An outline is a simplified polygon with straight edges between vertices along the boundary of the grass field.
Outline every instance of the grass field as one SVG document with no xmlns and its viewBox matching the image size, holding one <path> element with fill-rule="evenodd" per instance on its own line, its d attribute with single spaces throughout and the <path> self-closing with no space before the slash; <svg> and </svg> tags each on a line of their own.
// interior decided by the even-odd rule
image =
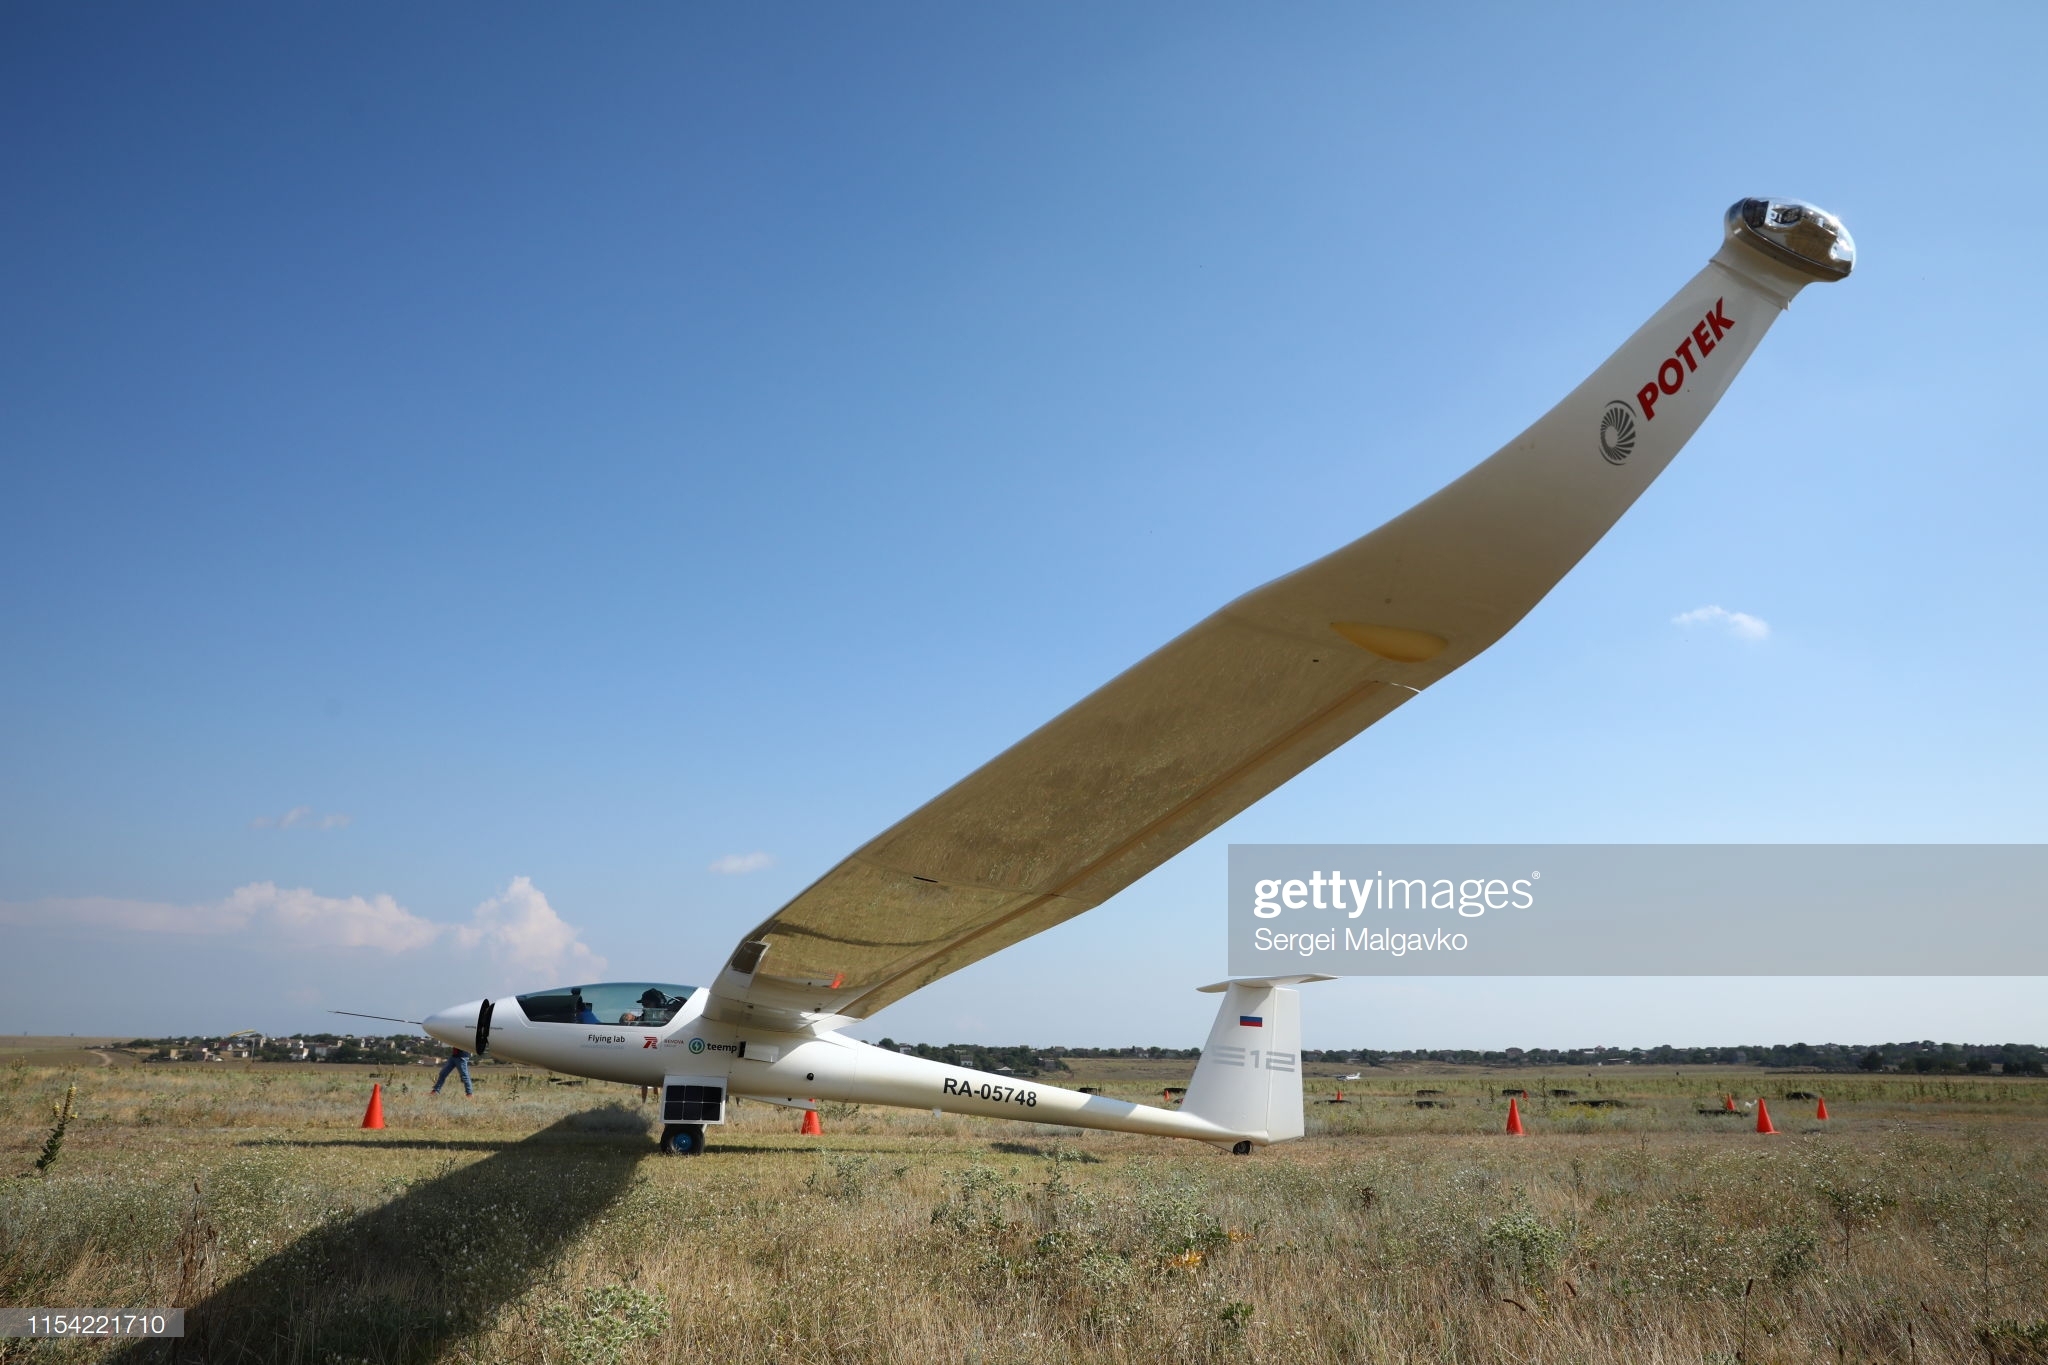
<svg viewBox="0 0 2048 1365">
<path fill-rule="evenodd" d="M 650 1115 L 630 1087 L 556 1084 L 540 1073 L 484 1066 L 478 1098 L 429 1097 L 421 1070 L 388 1071 L 387 1131 L 358 1130 L 373 1068 L 103 1065 L 55 1046 L 0 1068 L 0 1305 L 188 1308 L 178 1361 L 776 1362 L 1039 1361 L 2019 1362 L 2048 1360 L 2048 1083 L 2029 1080 L 1790 1076 L 1755 1072 L 1387 1073 L 1312 1082 L 1308 1139 L 1238 1159 L 1193 1144 L 875 1109 L 827 1109 L 825 1138 L 797 1138 L 794 1113 L 742 1104 L 703 1159 L 656 1157 Z M 0 1360 L 171 1360 L 168 1344 L 35 1343 L 0 1341 Z M 1143 1099 L 1186 1075 L 1153 1062 L 1142 1076 L 1106 1063 L 1072 1081 Z M 1770 1097 L 1781 1138 L 1699 1112 L 1727 1092 Z M 78 1114 L 46 1175 L 28 1174 L 50 1131 L 52 1107 L 75 1082 Z M 1503 1085 L 1581 1093 L 1527 1103 L 1528 1138 L 1502 1137 Z M 1823 1126 L 1786 1089 L 1822 1090 L 1835 1116 Z"/>
<path fill-rule="evenodd" d="M 115 1045 L 125 1040 L 106 1037 L 0 1035 L 0 1068 L 19 1062 L 35 1066 L 111 1067 L 139 1065 L 139 1060 L 134 1054 L 118 1050 Z"/>
</svg>

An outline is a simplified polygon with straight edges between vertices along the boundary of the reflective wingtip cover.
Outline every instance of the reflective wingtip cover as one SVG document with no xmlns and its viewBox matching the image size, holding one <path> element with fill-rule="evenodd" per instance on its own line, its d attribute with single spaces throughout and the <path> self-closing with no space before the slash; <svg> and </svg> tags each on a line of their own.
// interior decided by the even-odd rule
<svg viewBox="0 0 2048 1365">
<path fill-rule="evenodd" d="M 1835 281 L 1849 276 L 1856 260 L 1853 239 L 1838 217 L 1810 204 L 1794 200 L 1745 198 L 1730 206 L 1724 219 L 1727 238 L 1738 241 L 1768 258 L 1819 281 Z"/>
</svg>

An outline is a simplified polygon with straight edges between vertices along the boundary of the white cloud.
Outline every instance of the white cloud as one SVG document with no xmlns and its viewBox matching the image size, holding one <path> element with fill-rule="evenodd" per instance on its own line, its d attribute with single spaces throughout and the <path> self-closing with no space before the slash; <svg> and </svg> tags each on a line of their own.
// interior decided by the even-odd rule
<svg viewBox="0 0 2048 1365">
<path fill-rule="evenodd" d="M 316 814 L 311 806 L 299 805 L 278 816 L 260 816 L 250 821 L 250 827 L 257 829 L 281 829 L 304 828 L 326 830 L 345 828 L 352 822 L 353 816 L 341 813 Z"/>
<path fill-rule="evenodd" d="M 389 895 L 330 897 L 305 888 L 282 888 L 268 881 L 238 887 L 222 900 L 188 904 L 100 898 L 52 899 L 20 903 L 0 903 L 0 924 L 32 928 L 67 927 L 183 937 L 231 935 L 273 946 L 302 950 L 361 948 L 394 954 L 422 951 L 447 942 L 462 950 L 480 951 L 498 964 L 539 975 L 586 978 L 600 973 L 605 965 L 526 877 L 514 877 L 504 892 L 477 905 L 467 923 L 441 923 L 414 914 Z"/>
<path fill-rule="evenodd" d="M 1764 641 L 1770 635 L 1770 626 L 1764 620 L 1744 612 L 1731 612 L 1718 605 L 1707 605 L 1680 614 L 1672 619 L 1674 624 L 1684 627 L 1696 625 L 1720 625 L 1736 638 L 1756 642 Z"/>
<path fill-rule="evenodd" d="M 154 934 L 197 935 L 225 933 L 245 926 L 247 917 L 224 900 L 191 905 L 106 898 L 52 899 L 21 903 L 0 903 L 0 923 L 25 927 L 82 927 Z"/>
<path fill-rule="evenodd" d="M 321 896 L 306 888 L 283 889 L 267 881 L 236 888 L 223 904 L 242 926 L 265 930 L 290 943 L 310 947 L 367 947 L 395 954 L 430 946 L 445 928 L 404 909 L 390 895 L 338 897 Z"/>
<path fill-rule="evenodd" d="M 761 850 L 748 853 L 725 855 L 710 863 L 707 870 L 722 875 L 742 875 L 772 867 L 774 861 L 771 855 Z"/>
<path fill-rule="evenodd" d="M 602 972 L 605 962 L 581 942 L 574 927 L 563 921 L 527 876 L 514 877 L 502 894 L 485 901 L 474 910 L 472 924 L 455 928 L 456 939 L 466 947 L 482 946 L 496 961 L 508 966 L 559 977 L 590 977 Z"/>
</svg>

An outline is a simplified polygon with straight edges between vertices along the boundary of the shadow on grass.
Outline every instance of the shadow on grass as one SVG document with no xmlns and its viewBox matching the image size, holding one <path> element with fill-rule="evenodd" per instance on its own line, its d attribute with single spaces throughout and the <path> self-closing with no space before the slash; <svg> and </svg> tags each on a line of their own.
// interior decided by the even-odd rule
<svg viewBox="0 0 2048 1365">
<path fill-rule="evenodd" d="M 931 1149 L 927 1146 L 907 1145 L 870 1145 L 857 1142 L 832 1139 L 820 1142 L 812 1140 L 798 1141 L 793 1139 L 785 1144 L 724 1143 L 713 1139 L 704 1154 L 706 1160 L 723 1155 L 794 1155 L 817 1154 L 830 1152 L 869 1155 L 924 1155 Z"/>
<path fill-rule="evenodd" d="M 1100 1164 L 1103 1159 L 1089 1152 L 1062 1148 L 1055 1144 L 1037 1145 L 1012 1141 L 996 1141 L 988 1144 L 993 1151 L 1005 1154 L 1051 1158 L 1057 1156 L 1061 1159 L 1083 1164 Z"/>
<path fill-rule="evenodd" d="M 614 1104 L 566 1118 L 479 1161 L 416 1184 L 376 1210 L 327 1224 L 188 1307 L 184 1339 L 139 1342 L 109 1358 L 121 1365 L 174 1361 L 180 1365 L 326 1361 L 423 1362 L 439 1356 L 455 1336 L 474 1330 L 533 1283 L 574 1239 L 625 1192 L 641 1160 L 654 1152 L 644 1115 Z"/>
<path fill-rule="evenodd" d="M 326 1139 L 288 1139 L 267 1138 L 246 1140 L 236 1144 L 241 1147 L 270 1149 L 319 1148 L 351 1148 L 375 1150 L 406 1149 L 461 1151 L 505 1151 L 523 1146 L 535 1139 L 431 1138 L 393 1138 L 371 1139 L 342 1138 Z"/>
</svg>

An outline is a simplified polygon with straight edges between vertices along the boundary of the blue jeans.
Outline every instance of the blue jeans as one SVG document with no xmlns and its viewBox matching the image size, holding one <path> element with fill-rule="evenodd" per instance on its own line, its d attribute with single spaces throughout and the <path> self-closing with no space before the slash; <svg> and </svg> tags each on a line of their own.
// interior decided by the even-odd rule
<svg viewBox="0 0 2048 1365">
<path fill-rule="evenodd" d="M 472 1082 L 468 1066 L 468 1058 L 464 1055 L 452 1055 L 443 1064 L 435 1082 L 432 1093 L 439 1093 L 451 1071 L 460 1073 L 465 1094 L 473 1094 Z"/>
</svg>

